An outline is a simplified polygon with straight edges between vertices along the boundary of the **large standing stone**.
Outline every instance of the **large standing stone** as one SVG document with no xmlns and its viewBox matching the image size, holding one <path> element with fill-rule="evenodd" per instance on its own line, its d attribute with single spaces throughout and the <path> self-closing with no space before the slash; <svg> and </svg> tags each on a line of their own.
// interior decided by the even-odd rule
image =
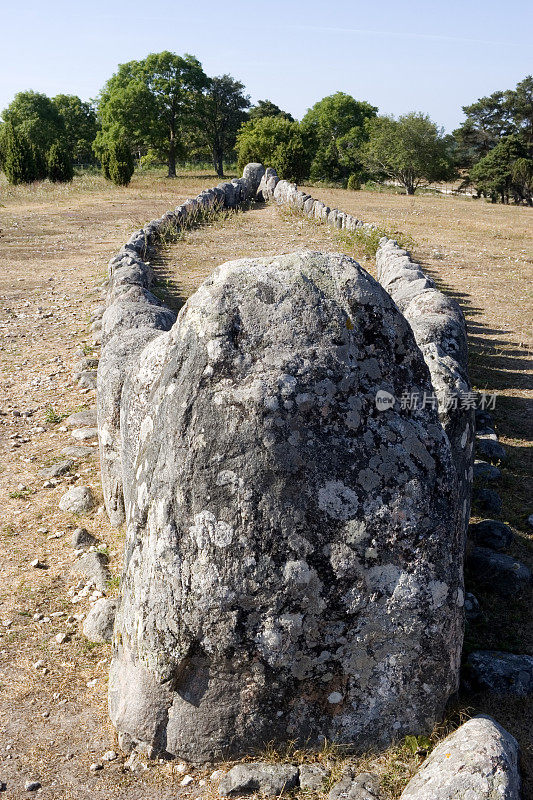
<svg viewBox="0 0 533 800">
<path fill-rule="evenodd" d="M 152 341 L 127 379 L 122 396 L 121 422 L 127 538 L 109 687 L 110 714 L 121 735 L 196 762 L 244 752 L 270 739 L 317 742 L 321 736 L 366 747 L 409 733 L 430 731 L 457 685 L 462 635 L 462 525 L 450 445 L 434 408 L 376 408 L 376 393 L 430 392 L 430 375 L 408 324 L 387 294 L 352 258 L 306 252 L 269 259 L 244 260 L 221 265 L 188 301 L 171 331 Z"/>
<path fill-rule="evenodd" d="M 518 769 L 518 745 L 515 739 L 496 722 L 488 716 L 478 716 L 468 721 L 436 747 L 401 795 L 401 800 L 471 800 L 520 800 L 520 779 Z"/>
</svg>

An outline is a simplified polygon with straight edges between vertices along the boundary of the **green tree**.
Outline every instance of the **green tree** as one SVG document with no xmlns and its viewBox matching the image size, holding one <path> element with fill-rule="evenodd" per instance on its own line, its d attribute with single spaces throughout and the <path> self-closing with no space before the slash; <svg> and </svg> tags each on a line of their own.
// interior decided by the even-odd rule
<svg viewBox="0 0 533 800">
<path fill-rule="evenodd" d="M 397 180 L 406 188 L 406 194 L 413 195 L 418 187 L 436 181 L 450 179 L 453 174 L 452 162 L 448 150 L 447 143 L 442 131 L 432 122 L 428 116 L 421 113 L 411 113 L 395 118 L 384 116 L 368 120 L 367 129 L 369 138 L 361 151 L 363 162 L 369 171 L 379 176 L 383 176 Z"/>
<path fill-rule="evenodd" d="M 134 172 L 134 160 L 128 143 L 122 138 L 111 143 L 109 149 L 107 158 L 105 160 L 106 165 L 104 173 L 114 184 L 124 186 L 128 185 Z"/>
<path fill-rule="evenodd" d="M 499 195 L 502 203 L 508 203 L 511 196 L 516 202 L 527 201 L 528 189 L 530 185 L 530 173 L 533 160 L 525 157 L 526 150 L 519 137 L 515 135 L 502 138 L 494 148 L 483 158 L 474 165 L 470 173 L 470 178 L 480 193 L 484 194 L 489 197 L 495 202 Z"/>
<path fill-rule="evenodd" d="M 209 79 L 209 84 L 205 93 L 199 102 L 198 110 L 199 116 L 197 131 L 193 136 L 200 145 L 204 145 L 208 148 L 216 171 L 218 176 L 223 177 L 223 159 L 234 147 L 238 130 L 247 117 L 245 111 L 250 105 L 249 97 L 243 94 L 244 85 L 227 74 Z"/>
<path fill-rule="evenodd" d="M 23 133 L 16 129 L 14 125 L 9 122 L 2 125 L 1 134 L 2 166 L 9 183 L 16 185 L 23 183 L 28 183 L 35 180 L 35 163 L 32 148 L 26 137 Z"/>
<path fill-rule="evenodd" d="M 51 182 L 68 182 L 72 181 L 74 173 L 71 154 L 67 144 L 64 142 L 57 141 L 52 144 L 48 153 L 47 166 L 48 164 L 48 176 Z"/>
<path fill-rule="evenodd" d="M 260 162 L 267 166 L 274 166 L 277 160 L 281 170 L 280 175 L 285 178 L 294 180 L 297 173 L 300 179 L 308 174 L 310 159 L 309 152 L 297 122 L 292 122 L 282 117 L 264 117 L 246 122 L 240 129 L 238 133 L 236 146 L 239 170 L 243 168 L 248 162 Z M 286 168 L 288 174 L 282 174 Z"/>
<path fill-rule="evenodd" d="M 66 142 L 73 160 L 79 164 L 90 163 L 94 161 L 92 146 L 98 130 L 96 111 L 91 104 L 84 102 L 77 96 L 60 94 L 51 99 L 63 120 L 65 132 L 61 138 Z"/>
<path fill-rule="evenodd" d="M 5 122 L 11 123 L 17 131 L 23 134 L 31 145 L 46 155 L 54 141 L 65 139 L 65 127 L 63 119 L 52 100 L 43 94 L 31 91 L 25 91 L 17 94 L 8 107 L 3 111 L 2 116 Z"/>
<path fill-rule="evenodd" d="M 99 97 L 98 111 L 102 127 L 96 138 L 94 149 L 98 157 L 114 140 L 125 139 L 132 151 L 151 148 L 159 152 L 168 162 L 168 177 L 176 177 L 176 158 L 182 150 L 182 138 L 198 118 L 198 107 L 203 90 L 208 86 L 208 80 L 199 61 L 191 55 L 179 56 L 167 51 L 151 54 L 141 61 L 133 61 L 120 65 L 118 71 L 107 82 Z"/>
<path fill-rule="evenodd" d="M 463 108 L 466 118 L 460 127 L 453 132 L 458 148 L 458 162 L 461 166 L 470 167 L 490 152 L 503 137 L 517 135 L 527 149 L 529 156 L 533 155 L 533 76 L 528 76 L 516 85 L 515 90 L 497 91 L 486 97 L 482 97 L 474 103 Z"/>
<path fill-rule="evenodd" d="M 281 117 L 290 121 L 294 121 L 293 116 L 289 113 L 284 111 L 274 103 L 269 100 L 259 100 L 256 105 L 251 108 L 248 115 L 248 120 L 254 120 L 266 117 Z"/>
<path fill-rule="evenodd" d="M 341 92 L 325 97 L 308 110 L 301 123 L 302 129 L 309 139 L 314 155 L 311 166 L 310 175 L 313 180 L 332 180 L 345 182 L 350 174 L 359 171 L 361 165 L 358 154 L 362 143 L 367 139 L 365 121 L 376 116 L 377 108 L 363 101 L 358 101 L 349 95 Z"/>
</svg>

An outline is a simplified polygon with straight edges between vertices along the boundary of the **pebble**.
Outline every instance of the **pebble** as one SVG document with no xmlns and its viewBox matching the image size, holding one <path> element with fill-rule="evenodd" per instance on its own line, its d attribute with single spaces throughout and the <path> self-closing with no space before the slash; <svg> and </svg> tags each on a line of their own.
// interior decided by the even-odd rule
<svg viewBox="0 0 533 800">
<path fill-rule="evenodd" d="M 193 782 L 194 778 L 190 775 L 185 775 L 181 782 L 180 781 L 180 785 L 184 787 L 189 785 Z"/>
<path fill-rule="evenodd" d="M 102 761 L 104 761 L 109 762 L 117 759 L 118 758 L 118 754 L 114 751 L 110 750 L 105 753 L 102 757 Z"/>
<path fill-rule="evenodd" d="M 29 780 L 25 782 L 25 791 L 30 792 L 36 791 L 41 788 L 41 783 L 37 781 L 29 781 Z"/>
<path fill-rule="evenodd" d="M 90 770 L 91 772 L 95 772 L 99 771 L 103 769 L 103 765 L 101 763 L 97 762 L 90 764 Z"/>
<path fill-rule="evenodd" d="M 68 634 L 64 633 L 59 633 L 54 637 L 56 642 L 61 645 L 62 644 L 68 639 Z"/>
<path fill-rule="evenodd" d="M 36 559 L 31 562 L 31 566 L 34 568 L 39 569 L 46 569 L 46 564 L 38 559 Z"/>
<path fill-rule="evenodd" d="M 86 683 L 86 684 L 88 688 L 93 688 L 98 683 L 98 679 L 94 678 L 96 679 L 92 679 Z"/>
</svg>

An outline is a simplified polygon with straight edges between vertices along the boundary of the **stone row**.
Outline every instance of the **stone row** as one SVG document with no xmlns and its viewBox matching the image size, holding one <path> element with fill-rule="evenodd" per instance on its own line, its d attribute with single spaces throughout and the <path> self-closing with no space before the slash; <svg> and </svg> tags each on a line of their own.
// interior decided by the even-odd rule
<svg viewBox="0 0 533 800">
<path fill-rule="evenodd" d="M 178 317 L 152 292 L 155 276 L 149 260 L 155 256 L 158 246 L 165 238 L 175 235 L 179 230 L 192 226 L 210 214 L 222 209 L 234 209 L 254 198 L 265 170 L 260 164 L 249 164 L 245 169 L 242 177 L 201 192 L 197 197 L 189 199 L 158 219 L 154 219 L 133 234 L 109 263 L 105 311 L 102 318 L 101 331 L 102 353 L 98 371 L 97 405 L 103 493 L 106 510 L 112 525 L 119 526 L 125 520 L 121 455 L 120 418 L 121 396 L 125 377 L 142 350 L 150 341 L 172 327 Z"/>
</svg>

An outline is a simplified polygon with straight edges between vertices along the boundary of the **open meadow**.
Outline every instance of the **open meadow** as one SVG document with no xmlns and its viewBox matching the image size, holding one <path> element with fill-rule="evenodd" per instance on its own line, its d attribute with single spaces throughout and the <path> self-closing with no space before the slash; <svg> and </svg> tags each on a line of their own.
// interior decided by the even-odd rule
<svg viewBox="0 0 533 800">
<path fill-rule="evenodd" d="M 38 472 L 65 458 L 62 450 L 76 443 L 63 420 L 73 412 L 95 407 L 95 389 L 80 387 L 74 377 L 83 358 L 99 357 L 89 329 L 92 310 L 99 304 L 108 261 L 136 228 L 219 181 L 209 172 L 182 173 L 174 181 L 155 171 L 135 175 L 128 187 L 112 186 L 97 174 L 77 176 L 72 184 L 8 186 L 0 176 L 0 535 L 0 729 L 5 746 L 0 753 L 0 782 L 8 783 L 10 797 L 25 797 L 24 782 L 31 779 L 41 782 L 40 798 L 159 800 L 217 796 L 207 770 L 191 770 L 193 781 L 183 788 L 179 763 L 147 761 L 127 772 L 107 714 L 107 678 L 111 646 L 89 644 L 80 628 L 91 599 L 72 592 L 80 578 L 73 573 L 72 532 L 81 525 L 105 543 L 110 562 L 109 596 L 117 593 L 124 532 L 110 527 L 103 509 L 96 438 L 81 442 L 86 449 L 62 475 L 47 479 Z M 533 209 L 452 196 L 340 190 L 313 186 L 301 188 L 325 202 L 411 239 L 413 254 L 441 289 L 459 300 L 467 320 L 470 346 L 470 374 L 473 388 L 497 395 L 493 414 L 500 440 L 509 454 L 495 487 L 503 500 L 502 518 L 516 534 L 511 554 L 533 570 L 532 488 L 533 470 L 533 375 L 532 366 L 533 280 Z M 279 254 L 305 249 L 347 252 L 374 274 L 373 257 L 362 252 L 357 241 L 271 205 L 256 204 L 248 210 L 226 215 L 187 232 L 164 248 L 157 270 L 160 291 L 178 307 L 217 265 L 236 258 Z M 466 629 L 465 650 L 492 649 L 533 655 L 532 595 L 495 600 L 480 574 L 467 574 L 468 587 L 480 600 L 483 615 Z M 533 709 L 527 700 L 462 694 L 449 722 L 479 712 L 491 713 L 521 743 L 524 800 L 533 800 Z M 367 762 L 382 775 L 387 799 L 397 798 L 424 756 L 401 744 Z M 93 510 L 81 516 L 58 510 L 59 497 L 76 482 L 91 486 L 98 501 Z M 338 775 L 345 758 L 332 747 L 317 757 Z M 111 749 L 120 755 L 94 772 L 89 768 Z M 308 793 L 309 800 L 328 795 Z"/>
</svg>

